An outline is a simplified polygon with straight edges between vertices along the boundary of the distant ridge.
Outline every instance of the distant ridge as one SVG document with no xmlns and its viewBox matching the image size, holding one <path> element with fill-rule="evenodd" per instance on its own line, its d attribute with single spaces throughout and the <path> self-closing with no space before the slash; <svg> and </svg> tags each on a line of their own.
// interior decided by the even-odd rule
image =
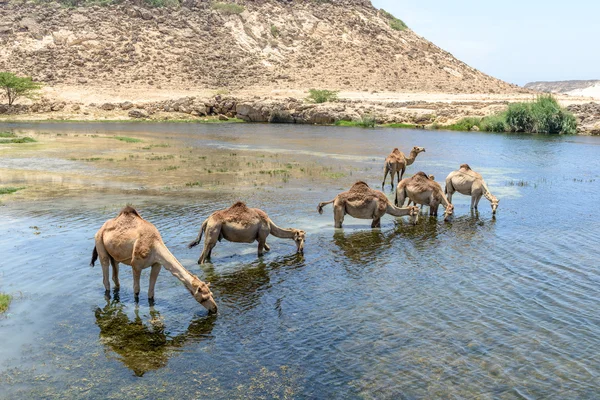
<svg viewBox="0 0 600 400">
<path fill-rule="evenodd" d="M 578 91 L 583 91 L 583 90 L 600 86 L 600 80 L 567 80 L 565 81 L 540 81 L 527 83 L 524 87 L 528 89 L 544 92 L 553 93 L 560 93 L 569 94 L 569 92 Z"/>
</svg>

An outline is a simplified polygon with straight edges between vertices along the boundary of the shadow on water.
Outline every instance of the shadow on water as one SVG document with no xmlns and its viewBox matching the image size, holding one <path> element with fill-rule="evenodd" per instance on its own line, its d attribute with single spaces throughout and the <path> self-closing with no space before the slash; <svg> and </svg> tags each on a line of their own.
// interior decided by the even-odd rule
<svg viewBox="0 0 600 400">
<path fill-rule="evenodd" d="M 336 229 L 333 238 L 335 245 L 341 249 L 345 257 L 362 264 L 373 261 L 383 250 L 389 248 L 397 235 L 394 230 L 385 232 L 380 229 L 367 229 L 354 232 L 348 233 L 341 229 Z"/>
<path fill-rule="evenodd" d="M 259 259 L 234 271 L 219 274 L 212 263 L 202 264 L 202 268 L 207 280 L 211 282 L 211 287 L 216 296 L 220 299 L 220 303 L 233 307 L 241 311 L 246 311 L 256 306 L 258 303 L 263 291 L 271 286 L 271 272 L 283 269 L 297 269 L 306 266 L 303 254 L 291 254 L 266 263 L 263 259 Z"/>
<path fill-rule="evenodd" d="M 94 311 L 96 324 L 100 329 L 100 340 L 109 352 L 115 352 L 118 359 L 138 377 L 143 376 L 146 372 L 160 369 L 166 366 L 171 355 L 178 349 L 189 343 L 194 343 L 209 338 L 215 323 L 216 315 L 194 318 L 184 333 L 171 337 L 158 311 L 151 305 L 150 310 L 150 318 L 146 321 L 140 316 L 138 306 L 134 311 L 135 317 L 131 320 L 126 311 L 126 306 L 120 302 L 119 297 L 115 294 L 113 301 L 108 301 L 104 308 L 99 307 Z"/>
</svg>

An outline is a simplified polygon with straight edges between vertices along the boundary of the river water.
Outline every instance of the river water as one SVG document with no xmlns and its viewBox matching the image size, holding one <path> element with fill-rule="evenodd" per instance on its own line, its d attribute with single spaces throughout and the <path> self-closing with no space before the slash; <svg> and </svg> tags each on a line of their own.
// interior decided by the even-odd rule
<svg viewBox="0 0 600 400">
<path fill-rule="evenodd" d="M 600 195 L 600 139 L 591 137 L 557 137 L 454 132 L 271 125 L 117 124 L 0 124 L 0 130 L 35 137 L 37 143 L 0 145 L 0 186 L 25 187 L 21 191 L 0 197 L 0 291 L 14 295 L 13 304 L 0 321 L 0 397 L 10 399 L 37 398 L 368 398 L 594 399 L 600 397 L 600 364 L 597 353 L 600 343 L 600 279 L 597 244 L 600 222 L 595 203 Z M 483 175 L 501 205 L 494 219 L 488 202 L 482 198 L 478 215 L 470 213 L 468 197 L 455 194 L 455 214 L 450 223 L 424 215 L 414 228 L 407 220 L 384 216 L 381 229 L 370 229 L 370 221 L 347 218 L 343 230 L 334 229 L 331 205 L 319 216 L 315 205 L 333 197 L 359 179 L 379 188 L 385 156 L 396 146 L 407 153 L 414 145 L 427 148 L 407 170 L 408 176 L 422 169 L 443 184 L 445 176 L 464 162 Z M 130 267 L 121 266 L 121 291 L 105 299 L 100 267 L 89 268 L 94 232 L 128 202 L 137 207 L 143 217 L 156 225 L 168 247 L 188 269 L 210 283 L 220 312 L 210 316 L 165 269 L 158 278 L 154 307 L 146 299 L 149 270 L 143 272 L 140 304 L 134 302 Z M 187 249 L 206 216 L 239 200 L 266 211 L 279 226 L 301 228 L 308 232 L 304 256 L 296 255 L 294 242 L 270 237 L 271 253 L 257 259 L 255 244 L 219 243 L 213 252 L 212 264 L 196 265 L 201 248 Z M 114 136 L 138 138 L 141 142 L 115 141 Z"/>
</svg>

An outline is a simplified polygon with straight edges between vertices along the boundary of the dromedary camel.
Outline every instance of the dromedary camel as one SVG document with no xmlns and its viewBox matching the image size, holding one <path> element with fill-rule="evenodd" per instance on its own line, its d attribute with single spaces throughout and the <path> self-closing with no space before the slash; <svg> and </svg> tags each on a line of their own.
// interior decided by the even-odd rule
<svg viewBox="0 0 600 400">
<path fill-rule="evenodd" d="M 428 177 L 428 175 L 422 172 L 418 172 L 412 177 L 401 180 L 397 186 L 396 195 L 396 204 L 402 206 L 407 197 L 416 204 L 428 205 L 430 208 L 430 216 L 437 216 L 438 210 L 440 204 L 445 207 L 444 218 L 447 221 L 452 214 L 454 207 L 448 200 L 444 194 L 440 185 Z"/>
<path fill-rule="evenodd" d="M 217 312 L 217 306 L 210 291 L 209 286 L 185 269 L 166 247 L 158 231 L 154 225 L 142 218 L 134 208 L 127 206 L 119 214 L 116 218 L 108 220 L 98 231 L 95 236 L 95 245 L 90 266 L 94 266 L 95 261 L 100 257 L 103 273 L 103 280 L 106 291 L 110 291 L 109 272 L 109 262 L 112 266 L 114 283 L 116 288 L 120 287 L 118 275 L 120 262 L 132 266 L 133 271 L 134 293 L 137 300 L 140 290 L 140 277 L 143 269 L 151 267 L 148 295 L 149 300 L 153 301 L 155 284 L 160 271 L 161 265 L 181 281 L 199 303 L 211 312 Z"/>
<path fill-rule="evenodd" d="M 454 192 L 458 192 L 462 194 L 471 196 L 471 209 L 478 210 L 478 203 L 483 195 L 491 204 L 492 214 L 495 215 L 500 201 L 490 192 L 485 182 L 480 174 L 472 170 L 468 164 L 462 164 L 459 170 L 451 172 L 446 179 L 446 183 L 445 192 L 449 201 L 452 202 L 452 196 Z"/>
<path fill-rule="evenodd" d="M 199 244 L 204 232 L 206 236 L 203 250 L 198 261 L 199 265 L 210 259 L 212 250 L 216 244 L 224 238 L 232 242 L 251 243 L 258 240 L 258 257 L 263 256 L 264 251 L 269 251 L 270 247 L 266 244 L 266 240 L 269 234 L 281 238 L 294 240 L 297 247 L 297 252 L 302 253 L 305 239 L 305 231 L 296 229 L 283 229 L 278 227 L 268 216 L 265 212 L 259 209 L 247 207 L 243 202 L 238 202 L 226 209 L 217 211 L 210 215 L 203 223 L 196 239 L 187 246 L 191 248 Z"/>
<path fill-rule="evenodd" d="M 390 184 L 392 189 L 394 187 L 393 184 L 394 176 L 396 173 L 399 182 L 403 177 L 406 167 L 413 164 L 415 160 L 419 153 L 427 151 L 422 147 L 418 147 L 414 146 L 407 158 L 404 153 L 400 152 L 398 148 L 395 148 L 390 155 L 386 158 L 385 162 L 384 171 L 384 176 L 382 184 L 382 190 L 384 187 L 386 178 L 389 172 L 391 175 L 391 180 Z"/>
<path fill-rule="evenodd" d="M 324 205 L 333 203 L 334 211 L 334 220 L 336 228 L 342 228 L 344 217 L 347 214 L 355 218 L 364 219 L 372 219 L 372 228 L 380 227 L 380 220 L 383 215 L 388 214 L 398 217 L 405 216 L 410 216 L 413 224 L 417 224 L 419 211 L 418 207 L 398 208 L 391 204 L 384 193 L 380 191 L 372 189 L 364 182 L 358 181 L 352 186 L 350 190 L 339 194 L 332 200 L 327 202 L 319 203 L 317 210 L 322 215 Z"/>
</svg>

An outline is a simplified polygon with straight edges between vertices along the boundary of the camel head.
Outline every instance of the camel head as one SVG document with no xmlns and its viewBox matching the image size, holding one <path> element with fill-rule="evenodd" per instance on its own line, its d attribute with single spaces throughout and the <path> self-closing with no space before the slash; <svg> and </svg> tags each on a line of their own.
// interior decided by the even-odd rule
<svg viewBox="0 0 600 400">
<path fill-rule="evenodd" d="M 450 216 L 453 214 L 454 206 L 451 204 L 447 204 L 449 205 L 445 208 L 444 217 L 444 221 L 448 221 Z"/>
<path fill-rule="evenodd" d="M 432 181 L 435 181 L 435 176 L 433 175 L 429 175 L 429 179 Z"/>
<path fill-rule="evenodd" d="M 492 210 L 492 214 L 495 215 L 499 204 L 499 200 L 495 197 L 492 197 L 490 201 Z"/>
<path fill-rule="evenodd" d="M 412 152 L 416 152 L 414 153 L 418 154 L 422 152 L 426 152 L 426 149 L 424 147 L 420 147 L 416 146 L 414 148 L 413 146 Z"/>
<path fill-rule="evenodd" d="M 294 240 L 297 246 L 297 252 L 299 253 L 303 253 L 305 238 L 306 233 L 302 230 L 293 229 L 294 235 Z"/>
<path fill-rule="evenodd" d="M 418 223 L 418 219 L 420 211 L 420 208 L 417 206 L 409 206 L 410 211 L 409 212 L 410 220 L 413 225 L 415 225 Z"/>
<path fill-rule="evenodd" d="M 209 287 L 211 283 L 205 283 L 203 282 L 195 276 L 190 291 L 196 300 L 197 301 L 210 312 L 213 313 L 217 312 L 217 306 L 215 301 L 214 301 L 212 293 Z"/>
</svg>

